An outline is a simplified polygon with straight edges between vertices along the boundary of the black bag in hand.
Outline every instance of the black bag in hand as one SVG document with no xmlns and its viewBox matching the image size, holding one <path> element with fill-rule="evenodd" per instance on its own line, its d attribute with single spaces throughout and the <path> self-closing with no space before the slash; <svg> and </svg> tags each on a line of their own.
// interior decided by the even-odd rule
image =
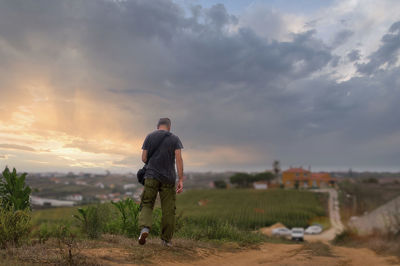
<svg viewBox="0 0 400 266">
<path fill-rule="evenodd" d="M 167 137 L 171 135 L 171 133 L 167 132 L 162 138 L 159 142 L 151 152 L 149 151 L 147 155 L 147 161 L 143 168 L 139 169 L 137 173 L 137 178 L 139 183 L 143 185 L 144 185 L 145 177 L 147 162 L 149 162 L 150 158 L 161 145 L 165 139 Z"/>
</svg>

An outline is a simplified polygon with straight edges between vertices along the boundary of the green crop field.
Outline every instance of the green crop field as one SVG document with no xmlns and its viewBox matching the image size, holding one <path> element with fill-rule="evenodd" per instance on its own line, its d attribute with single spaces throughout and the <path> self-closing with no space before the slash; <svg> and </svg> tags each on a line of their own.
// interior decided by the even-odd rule
<svg viewBox="0 0 400 266">
<path fill-rule="evenodd" d="M 280 222 L 289 227 L 305 227 L 313 222 L 317 221 L 323 224 L 327 222 L 327 195 L 323 194 L 306 191 L 286 190 L 270 190 L 266 191 L 241 189 L 231 189 L 227 190 L 189 190 L 180 195 L 177 195 L 177 213 L 196 224 L 210 224 L 222 222 L 231 224 L 241 229 L 248 229 L 252 230 L 271 225 L 277 222 Z M 33 223 L 38 225 L 44 222 L 57 223 L 73 222 L 72 215 L 77 213 L 77 207 L 64 207 L 39 210 L 33 212 Z"/>
<path fill-rule="evenodd" d="M 178 196 L 177 211 L 178 214 L 182 212 L 183 216 L 199 223 L 209 223 L 223 221 L 242 229 L 255 229 L 280 222 L 289 227 L 304 227 L 308 225 L 313 221 L 327 221 L 327 195 L 323 194 L 306 191 L 284 190 L 270 190 L 266 191 L 254 190 L 231 189 L 229 190 L 196 190 L 188 191 Z"/>
</svg>

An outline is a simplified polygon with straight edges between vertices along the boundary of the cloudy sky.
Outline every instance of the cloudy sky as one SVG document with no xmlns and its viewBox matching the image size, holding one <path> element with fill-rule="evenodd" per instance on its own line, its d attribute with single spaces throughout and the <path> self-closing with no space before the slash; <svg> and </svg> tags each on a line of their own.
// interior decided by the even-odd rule
<svg viewBox="0 0 400 266">
<path fill-rule="evenodd" d="M 0 0 L 0 167 L 7 165 L 23 171 L 73 171 L 101 172 L 107 169 L 120 172 L 135 171 L 141 165 L 139 156 L 144 136 L 153 130 L 159 117 L 171 117 L 174 132 L 183 142 L 186 171 L 262 170 L 270 168 L 273 160 L 278 158 L 283 166 L 308 166 L 320 170 L 400 170 L 400 2 L 396 0 L 302 0 L 267 0 L 261 1 L 239 0 L 120 0 Z"/>
</svg>

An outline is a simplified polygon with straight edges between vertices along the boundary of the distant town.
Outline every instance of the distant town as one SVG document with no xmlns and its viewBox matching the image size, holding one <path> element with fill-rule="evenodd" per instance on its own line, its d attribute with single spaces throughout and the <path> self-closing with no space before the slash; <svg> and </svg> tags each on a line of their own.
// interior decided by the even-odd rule
<svg viewBox="0 0 400 266">
<path fill-rule="evenodd" d="M 34 208 L 42 208 L 81 205 L 93 203 L 114 202 L 127 198 L 132 198 L 139 202 L 143 187 L 137 183 L 136 176 L 134 173 L 118 174 L 107 172 L 103 174 L 83 173 L 55 173 L 29 173 L 27 180 L 32 189 L 31 202 Z M 340 179 L 344 178 L 369 180 L 371 182 L 400 182 L 400 173 L 378 172 L 356 172 L 351 170 L 340 172 L 313 172 L 308 168 L 298 167 L 290 167 L 278 173 L 278 177 L 273 180 L 254 182 L 250 187 L 256 189 L 267 189 L 279 187 L 289 189 L 306 189 L 333 186 Z M 226 183 L 226 187 L 231 187 L 230 178 L 236 172 L 223 172 L 221 173 L 209 172 L 198 173 L 194 172 L 185 174 L 185 189 L 214 188 L 218 188 L 218 182 Z M 264 172 L 272 172 L 272 170 L 267 170 Z"/>
</svg>

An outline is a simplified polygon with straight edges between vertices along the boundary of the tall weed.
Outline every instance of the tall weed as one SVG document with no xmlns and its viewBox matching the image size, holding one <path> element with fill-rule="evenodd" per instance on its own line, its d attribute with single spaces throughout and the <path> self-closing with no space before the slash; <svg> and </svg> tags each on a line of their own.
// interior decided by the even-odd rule
<svg viewBox="0 0 400 266">
<path fill-rule="evenodd" d="M 27 185 L 26 185 L 25 181 L 27 174 L 25 173 L 21 174 L 17 174 L 15 167 L 12 172 L 11 172 L 7 166 L 0 177 L 0 192 L 1 208 L 10 208 L 14 210 L 24 210 L 30 208 L 30 204 L 29 197 L 31 192 L 31 188 Z"/>
<path fill-rule="evenodd" d="M 10 209 L 0 208 L 0 248 L 5 248 L 9 246 L 18 246 L 23 242 L 28 239 L 31 229 L 31 218 L 29 210 L 20 210 L 14 211 Z"/>
<path fill-rule="evenodd" d="M 108 222 L 111 218 L 111 215 L 109 209 L 106 204 L 101 204 L 94 206 L 90 206 L 86 208 L 78 208 L 78 214 L 72 216 L 79 221 L 82 232 L 92 239 L 96 239 L 100 237 L 102 233 L 106 231 L 105 229 Z"/>
</svg>

